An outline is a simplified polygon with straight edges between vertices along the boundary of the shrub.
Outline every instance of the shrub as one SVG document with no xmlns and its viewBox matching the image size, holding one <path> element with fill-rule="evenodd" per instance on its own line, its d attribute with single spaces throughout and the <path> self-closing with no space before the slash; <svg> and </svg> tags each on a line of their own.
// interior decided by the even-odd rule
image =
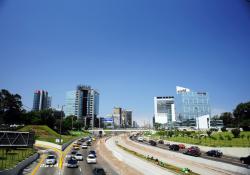
<svg viewBox="0 0 250 175">
<path fill-rule="evenodd" d="M 208 137 L 211 137 L 212 131 L 213 130 L 209 130 L 205 133 L 207 133 Z"/>
<path fill-rule="evenodd" d="M 220 140 L 224 140 L 224 137 L 221 135 L 219 135 L 219 138 Z"/>
<path fill-rule="evenodd" d="M 226 135 L 226 136 L 229 141 L 232 140 L 232 139 L 230 135 Z"/>
<path fill-rule="evenodd" d="M 226 127 L 222 127 L 221 130 L 222 132 L 226 132 L 226 130 L 227 132 Z"/>
<path fill-rule="evenodd" d="M 234 136 L 234 138 L 238 138 L 240 135 L 240 129 L 236 128 L 237 129 L 232 129 L 231 131 Z"/>
<path fill-rule="evenodd" d="M 245 135 L 243 134 L 240 136 L 243 140 L 245 137 Z"/>
</svg>

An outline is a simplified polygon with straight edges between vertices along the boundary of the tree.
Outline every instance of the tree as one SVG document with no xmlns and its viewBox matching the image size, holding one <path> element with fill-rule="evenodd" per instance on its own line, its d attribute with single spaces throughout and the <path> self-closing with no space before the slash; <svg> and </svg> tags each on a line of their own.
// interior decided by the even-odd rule
<svg viewBox="0 0 250 175">
<path fill-rule="evenodd" d="M 239 138 L 240 134 L 240 129 L 236 128 L 237 129 L 232 129 L 231 131 L 234 136 L 234 138 Z"/>
<path fill-rule="evenodd" d="M 234 127 L 235 125 L 233 116 L 231 112 L 224 112 L 226 113 L 222 113 L 220 116 L 220 119 L 223 120 L 223 123 L 225 127 Z"/>
<path fill-rule="evenodd" d="M 250 100 L 249 102 L 243 103 L 238 104 L 233 112 L 235 119 L 236 122 L 238 127 L 247 128 L 250 126 Z"/>
<path fill-rule="evenodd" d="M 9 124 L 18 123 L 22 123 L 22 121 L 20 119 L 21 116 L 23 111 L 22 108 L 21 96 L 18 94 L 11 94 L 8 90 L 4 89 L 3 88 L 0 92 L 0 122 L 1 122 Z"/>
<path fill-rule="evenodd" d="M 155 130 L 159 130 L 161 128 L 161 124 L 160 123 L 156 123 L 154 124 Z"/>
<path fill-rule="evenodd" d="M 207 130 L 206 132 L 209 138 L 210 136 L 211 138 L 212 131 L 211 130 Z"/>
</svg>

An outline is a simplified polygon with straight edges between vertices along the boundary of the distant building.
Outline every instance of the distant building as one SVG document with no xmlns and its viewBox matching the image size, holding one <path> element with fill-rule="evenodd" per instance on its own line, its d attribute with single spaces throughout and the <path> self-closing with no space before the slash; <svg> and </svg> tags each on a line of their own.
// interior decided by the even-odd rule
<svg viewBox="0 0 250 175">
<path fill-rule="evenodd" d="M 120 128 L 122 125 L 122 108 L 118 107 L 114 107 L 113 110 L 112 117 L 113 115 L 114 123 L 114 127 L 116 128 Z"/>
<path fill-rule="evenodd" d="M 122 110 L 122 127 L 128 128 L 132 127 L 132 111 L 130 110 L 124 110 L 126 109 Z"/>
<path fill-rule="evenodd" d="M 68 91 L 66 94 L 66 103 L 65 112 L 66 116 L 73 115 L 77 116 L 79 120 L 85 121 L 85 125 L 94 126 L 94 120 L 99 114 L 99 92 L 93 89 L 89 86 L 79 85 L 76 90 L 72 91 Z"/>
<path fill-rule="evenodd" d="M 210 98 L 207 92 L 194 92 L 189 89 L 177 86 L 176 88 L 177 96 L 177 105 L 178 121 L 184 122 L 185 123 L 187 121 L 192 121 L 201 116 L 203 116 L 207 115 L 211 116 Z"/>
<path fill-rule="evenodd" d="M 51 103 L 52 97 L 50 97 L 48 96 L 48 92 L 43 90 L 37 90 L 34 92 L 33 105 L 33 110 L 36 111 L 48 109 L 51 107 Z"/>
<path fill-rule="evenodd" d="M 175 110 L 174 97 L 172 96 L 157 96 L 159 97 L 154 97 L 154 123 L 164 124 L 166 126 L 172 125 L 172 123 L 176 120 L 175 117 Z"/>
</svg>

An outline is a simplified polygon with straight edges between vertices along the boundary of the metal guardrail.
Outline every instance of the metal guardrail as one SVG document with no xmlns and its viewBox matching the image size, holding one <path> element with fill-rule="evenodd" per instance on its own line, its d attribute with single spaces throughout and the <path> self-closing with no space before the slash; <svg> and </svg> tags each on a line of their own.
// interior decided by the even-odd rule
<svg viewBox="0 0 250 175">
<path fill-rule="evenodd" d="M 27 158 L 21 162 L 19 163 L 14 167 L 13 168 L 1 171 L 0 170 L 0 175 L 18 175 L 20 172 L 22 170 L 34 161 L 38 159 L 40 155 L 37 153 L 36 153 L 31 156 Z"/>
</svg>

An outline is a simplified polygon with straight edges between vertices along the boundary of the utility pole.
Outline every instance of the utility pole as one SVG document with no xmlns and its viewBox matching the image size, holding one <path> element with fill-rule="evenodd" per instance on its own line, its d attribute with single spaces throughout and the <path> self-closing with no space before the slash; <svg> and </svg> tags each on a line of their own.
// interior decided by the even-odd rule
<svg viewBox="0 0 250 175">
<path fill-rule="evenodd" d="M 60 145 L 62 143 L 61 141 L 61 137 L 62 123 L 63 113 L 63 109 L 64 105 L 63 104 L 61 108 L 61 112 L 60 125 Z"/>
</svg>

